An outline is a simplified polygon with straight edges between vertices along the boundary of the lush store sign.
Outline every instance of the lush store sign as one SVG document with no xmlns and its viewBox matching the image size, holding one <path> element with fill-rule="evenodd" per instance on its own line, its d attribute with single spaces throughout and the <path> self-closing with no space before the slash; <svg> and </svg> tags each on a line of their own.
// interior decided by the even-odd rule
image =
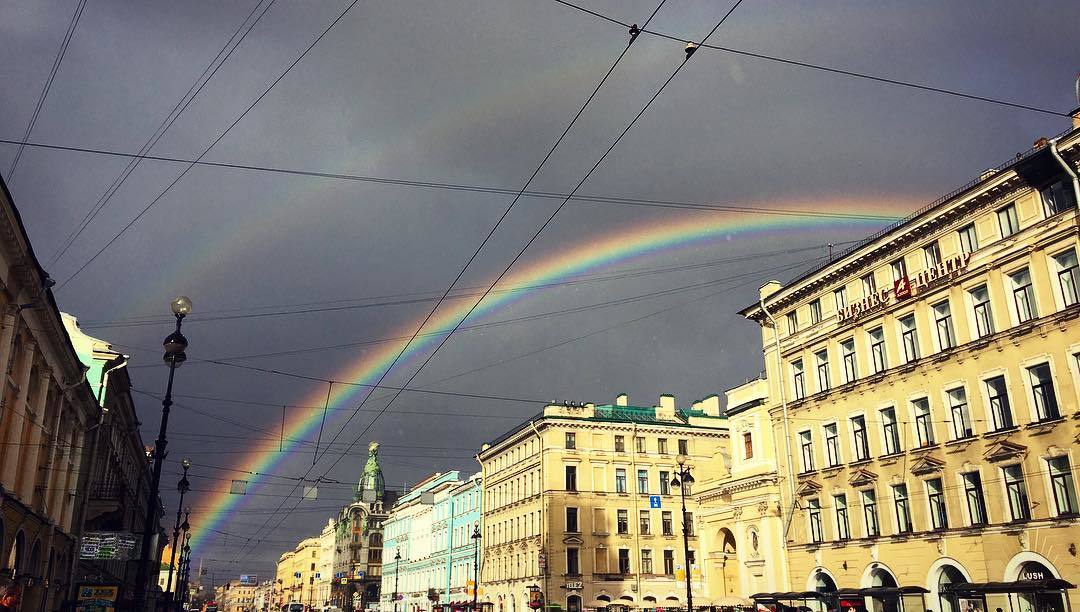
<svg viewBox="0 0 1080 612">
<path fill-rule="evenodd" d="M 874 312 L 890 304 L 893 300 L 897 301 L 904 300 L 953 278 L 966 267 L 970 259 L 970 252 L 942 260 L 936 265 L 920 272 L 912 279 L 906 276 L 896 280 L 892 289 L 882 289 L 864 298 L 845 307 L 837 312 L 837 323 L 844 323 Z"/>
</svg>

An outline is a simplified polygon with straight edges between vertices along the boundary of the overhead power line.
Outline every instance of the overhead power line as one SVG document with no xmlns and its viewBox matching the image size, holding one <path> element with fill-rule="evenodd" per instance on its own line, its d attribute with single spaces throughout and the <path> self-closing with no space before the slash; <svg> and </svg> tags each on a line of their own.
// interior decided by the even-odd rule
<svg viewBox="0 0 1080 612">
<path fill-rule="evenodd" d="M 478 185 L 425 181 L 376 176 L 306 170 L 228 162 L 154 155 L 145 155 L 98 148 L 61 145 L 27 141 L 23 146 L 54 150 L 155 161 L 309 177 L 443 190 L 504 195 L 516 195 L 519 190 L 506 188 Z M 855 213 L 838 210 L 811 210 L 738 204 L 699 203 L 682 201 L 598 195 L 586 195 L 574 194 L 570 199 L 577 202 L 622 205 L 674 209 L 749 213 L 753 214 L 862 220 L 862 219 L 894 221 L 899 217 L 892 215 Z M 569 194 L 554 192 L 524 190 L 521 197 L 562 200 Z M 0 144 L 19 145 L 19 141 L 0 137 Z"/>
<path fill-rule="evenodd" d="M 204 157 L 276 86 L 326 35 L 360 0 L 353 0 L 337 16 L 272 83 L 241 112 L 218 137 L 214 139 L 194 161 L 199 161 Z M 58 291 L 75 278 L 121 237 L 177 184 L 197 164 L 191 163 L 156 197 L 152 200 L 112 238 L 65 280 L 56 287 Z"/>
<path fill-rule="evenodd" d="M 145 157 L 198 95 L 267 12 L 276 0 L 270 0 L 259 15 L 244 30 L 246 25 L 265 0 L 258 0 L 250 12 L 239 25 L 225 44 L 181 97 L 139 150 L 139 154 L 130 158 L 126 166 L 87 212 L 77 226 L 49 259 L 45 267 L 51 267 L 64 255 L 93 220 L 108 204 L 127 179 Z"/>
<path fill-rule="evenodd" d="M 380 385 L 415 340 L 499 228 L 536 177 L 540 172 L 629 51 L 638 36 L 637 25 L 629 30 L 630 39 L 626 47 L 621 52 L 545 155 L 527 180 L 522 186 L 454 278 L 442 295 L 418 326 L 410 339 L 405 343 L 389 365 L 383 370 L 375 384 Z M 333 440 L 337 439 L 375 391 L 373 387 L 357 408 L 342 425 L 334 435 Z M 378 413 L 372 419 L 357 438 L 350 444 L 350 448 L 378 419 L 389 407 L 401 392 L 400 389 L 391 401 Z M 647 26 L 665 4 L 667 0 L 661 0 L 645 22 Z M 332 464 L 330 469 L 337 465 L 340 459 Z M 435 351 L 447 340 L 444 338 Z M 250 549 L 243 554 L 250 554 Z M 414 379 L 410 376 L 409 383 Z M 316 465 L 313 461 L 312 468 Z"/>
<path fill-rule="evenodd" d="M 491 291 L 491 294 L 513 293 L 566 286 L 573 286 L 693 270 L 759 260 L 763 258 L 822 249 L 828 245 L 816 245 L 801 248 L 761 251 L 693 263 L 632 269 L 612 273 L 584 275 L 580 277 L 546 283 L 515 285 L 510 285 Z M 415 304 L 436 301 L 437 295 L 429 293 L 404 294 L 424 296 L 407 299 L 392 299 L 398 297 L 394 295 L 331 301 L 301 305 L 311 307 L 263 312 L 256 311 L 271 308 L 287 308 L 289 305 L 256 307 L 250 310 L 234 309 L 223 311 L 218 315 L 191 316 L 191 323 L 196 323 L 340 311 Z M 159 326 L 168 323 L 168 319 L 153 315 L 124 319 L 80 322 L 81 329 L 101 329 L 105 328 Z M 455 293 L 447 299 L 460 299 L 482 295 L 482 287 L 470 287 L 467 293 Z M 356 343 L 334 345 L 326 348 L 349 348 L 359 345 Z M 342 302 L 368 300 L 382 301 L 343 305 Z M 858 241 L 831 242 L 833 246 L 852 244 Z M 379 342 L 406 339 L 401 336 L 373 341 Z M 291 354 L 292 350 L 282 353 L 270 353 L 265 355 Z M 253 357 L 249 355 L 230 359 Z"/>
<path fill-rule="evenodd" d="M 79 0 L 69 24 L 31 116 L 26 129 L 8 172 L 8 182 L 12 181 L 19 162 L 25 149 L 25 143 L 29 138 L 35 126 L 50 91 L 55 78 L 66 55 L 67 50 L 83 13 L 87 0 Z"/>
<path fill-rule="evenodd" d="M 803 61 L 730 47 L 711 44 L 700 44 L 702 48 L 773 62 L 845 76 L 951 96 L 1050 115 L 1068 118 L 1072 116 L 1068 113 L 960 91 L 883 76 L 870 74 Z M 631 27 L 627 23 L 602 13 L 584 7 L 567 0 L 553 0 L 563 5 L 623 27 Z M 641 32 L 684 44 L 694 42 L 686 38 L 641 27 Z"/>
</svg>

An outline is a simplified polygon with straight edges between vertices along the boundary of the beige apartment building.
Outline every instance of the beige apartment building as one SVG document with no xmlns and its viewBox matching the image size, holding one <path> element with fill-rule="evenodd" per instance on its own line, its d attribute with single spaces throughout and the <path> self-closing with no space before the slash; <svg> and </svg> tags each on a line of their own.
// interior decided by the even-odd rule
<svg viewBox="0 0 1080 612">
<path fill-rule="evenodd" d="M 1080 128 L 1055 139 L 1042 139 L 1027 152 L 834 258 L 831 262 L 783 286 L 773 281 L 761 289 L 761 300 L 740 313 L 761 326 L 765 377 L 728 392 L 735 465 L 751 452 L 743 437 L 771 436 L 776 468 L 748 472 L 719 487 L 721 499 L 759 501 L 770 527 L 746 524 L 747 503 L 714 514 L 730 513 L 735 556 L 744 557 L 754 535 L 787 561 L 788 585 L 780 575 L 760 581 L 739 577 L 743 590 L 841 591 L 840 607 L 958 612 L 963 609 L 1065 610 L 1066 596 L 1077 606 L 1080 596 L 1055 579 L 1075 582 L 1080 573 L 1080 519 L 1076 480 L 1080 443 L 1080 287 L 1076 163 L 1080 155 Z M 730 406 L 735 396 L 751 400 Z M 894 587 L 908 587 L 903 598 Z"/>
<path fill-rule="evenodd" d="M 677 409 L 673 396 L 661 396 L 659 406 L 633 407 L 622 394 L 614 405 L 554 404 L 546 406 L 539 415 L 487 445 L 477 455 L 483 471 L 482 601 L 490 602 L 498 612 L 528 611 L 531 597 L 572 612 L 613 603 L 641 609 L 685 604 L 685 573 L 689 568 L 696 596 L 705 597 L 704 577 L 696 555 L 706 547 L 695 518 L 698 510 L 692 494 L 727 475 L 727 422 L 720 414 L 719 398 L 712 396 L 686 409 Z M 678 455 L 684 455 L 696 482 L 685 499 L 691 528 L 689 564 L 683 551 L 679 489 L 671 485 Z"/>
<path fill-rule="evenodd" d="M 283 553 L 279 558 L 276 574 L 278 582 L 279 605 L 294 602 L 312 606 L 324 604 L 317 600 L 316 575 L 319 571 L 320 554 L 322 550 L 320 537 L 310 537 L 301 541 L 294 550 Z"/>
</svg>

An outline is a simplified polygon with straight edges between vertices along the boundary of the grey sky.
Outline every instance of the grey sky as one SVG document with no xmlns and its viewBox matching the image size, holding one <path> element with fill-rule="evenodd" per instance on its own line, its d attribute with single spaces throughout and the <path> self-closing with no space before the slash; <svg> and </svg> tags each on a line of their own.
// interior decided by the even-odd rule
<svg viewBox="0 0 1080 612">
<path fill-rule="evenodd" d="M 301 315 L 200 322 L 200 317 L 231 309 L 442 292 L 508 202 L 507 196 L 426 189 L 197 167 L 94 263 L 56 294 L 62 308 L 132 355 L 137 388 L 160 393 L 165 379 L 157 349 L 169 326 L 91 327 L 96 323 L 167 314 L 169 299 L 179 292 L 193 297 L 196 312 L 185 325 L 192 359 L 290 350 L 393 336 L 430 309 L 430 302 Z M 624 29 L 549 0 L 471 0 L 459 2 L 360 2 L 206 158 L 210 160 L 519 189 L 627 41 Z M 885 212 L 913 209 L 1069 125 L 1063 118 L 839 76 L 702 49 L 583 188 L 585 194 L 782 207 L 809 202 L 818 208 Z M 699 298 L 715 287 L 463 333 L 450 341 L 413 384 L 469 393 L 606 402 L 625 390 L 634 403 L 651 405 L 662 392 L 676 393 L 681 404 L 739 383 L 760 369 L 757 329 L 734 314 L 768 277 L 787 278 L 824 253 L 822 248 L 766 258 L 538 290 L 481 321 L 526 317 L 747 273 L 735 289 L 614 330 L 439 384 L 434 381 Z M 1059 110 L 1071 110 L 1078 46 L 1061 25 L 1080 22 L 1076 2 L 786 2 L 746 0 L 709 42 Z M 89 1 L 31 138 L 34 142 L 135 152 L 254 7 L 254 2 L 119 2 Z M 347 4 L 283 1 L 275 4 L 152 152 L 162 155 L 196 157 Z M 384 469 L 393 484 L 414 482 L 429 471 L 475 467 L 469 452 L 539 407 L 526 404 L 406 393 L 361 442 L 375 437 L 384 444 Z M 642 35 L 531 188 L 564 193 L 575 184 L 684 56 L 680 43 Z M 116 158 L 28 148 L 9 184 L 42 262 L 49 259 L 127 162 Z M 0 1 L 0 138 L 21 138 L 76 2 Z M 251 440 L 205 436 L 265 436 L 191 411 L 188 406 L 262 430 L 280 427 L 280 411 L 267 407 L 181 397 L 171 428 L 170 461 L 190 454 L 197 466 L 234 467 Z M 609 237 L 692 217 L 710 220 L 724 213 L 571 202 L 522 260 L 523 265 Z M 666 251 L 596 272 L 680 266 L 730 257 L 854 240 L 873 231 L 873 224 L 840 223 L 829 229 L 741 234 L 692 249 Z M 182 166 L 145 161 L 49 273 L 64 282 L 182 170 Z M 318 392 L 319 384 L 194 362 L 180 373 L 176 389 L 183 394 L 278 404 L 300 402 Z M 241 564 L 232 563 L 236 541 L 211 543 L 201 552 L 218 574 L 269 573 L 285 542 L 316 532 L 329 513 L 295 513 Z M 490 282 L 558 202 L 524 198 L 461 283 L 470 287 Z M 704 36 L 730 5 L 672 0 L 658 13 L 652 28 L 690 38 Z M 329 378 L 373 350 L 363 346 L 240 362 Z M 249 536 L 287 488 L 262 484 L 225 530 Z M 643 22 L 654 2 L 585 0 L 588 7 L 627 22 Z M 195 467 L 195 489 L 222 490 L 231 472 Z M 359 475 L 364 443 L 328 476 L 350 483 Z M 160 404 L 138 397 L 147 442 L 155 436 Z M 317 506 L 331 506 L 349 495 L 345 487 L 323 487 Z M 308 454 L 288 459 L 279 472 L 299 476 L 311 463 Z M 373 414 L 363 412 L 340 437 L 351 441 Z M 16 148 L 0 144 L 0 169 L 6 177 Z M 176 465 L 168 465 L 164 487 L 170 507 Z M 411 371 L 405 367 L 386 380 L 400 385 Z"/>
</svg>

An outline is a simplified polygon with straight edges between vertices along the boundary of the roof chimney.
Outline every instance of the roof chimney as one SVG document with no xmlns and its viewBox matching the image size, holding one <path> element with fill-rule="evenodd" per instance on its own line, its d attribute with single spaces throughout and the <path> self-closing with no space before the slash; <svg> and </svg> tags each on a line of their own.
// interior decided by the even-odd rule
<svg viewBox="0 0 1080 612">
<path fill-rule="evenodd" d="M 701 400 L 702 409 L 706 415 L 714 417 L 720 417 L 720 400 L 718 395 L 713 394 L 706 397 Z"/>
<path fill-rule="evenodd" d="M 628 406 L 628 395 L 624 393 L 620 393 L 622 394 L 617 395 L 615 404 L 618 406 Z"/>
</svg>

